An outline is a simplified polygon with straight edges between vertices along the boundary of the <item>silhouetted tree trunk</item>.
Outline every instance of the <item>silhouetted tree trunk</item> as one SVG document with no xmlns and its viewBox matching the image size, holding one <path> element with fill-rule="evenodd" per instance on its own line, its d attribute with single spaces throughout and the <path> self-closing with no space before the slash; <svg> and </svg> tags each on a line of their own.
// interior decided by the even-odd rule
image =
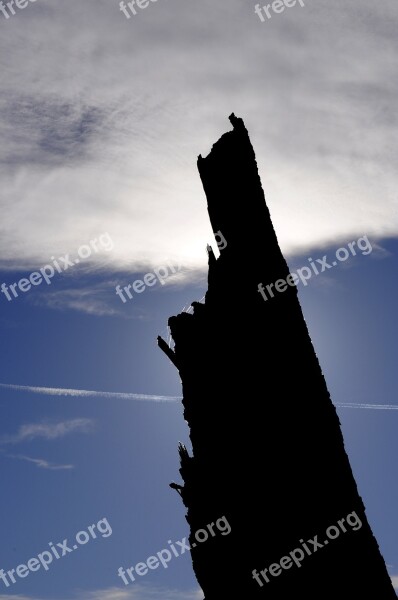
<svg viewBox="0 0 398 600">
<path fill-rule="evenodd" d="M 339 421 L 312 345 L 294 285 L 265 302 L 258 290 L 258 283 L 268 284 L 288 277 L 289 269 L 280 250 L 265 201 L 253 149 L 243 121 L 231 114 L 232 130 L 223 135 L 206 158 L 199 156 L 198 167 L 208 202 L 208 210 L 214 233 L 220 232 L 227 244 L 217 260 L 209 248 L 208 289 L 204 304 L 194 303 L 194 314 L 183 313 L 168 320 L 175 345 L 174 352 L 159 338 L 159 342 L 178 369 L 182 380 L 184 415 L 189 425 L 193 456 L 180 444 L 182 488 L 177 488 L 186 507 L 191 536 L 193 568 L 207 600 L 268 598 L 275 599 L 301 598 L 318 600 L 325 598 L 392 600 L 396 597 L 377 544 L 369 526 L 345 450 Z M 232 528 L 230 535 L 217 534 L 204 543 L 197 543 L 193 534 L 224 516 Z M 290 555 L 290 568 L 273 567 L 273 575 L 264 569 Z M 300 548 L 305 557 L 296 563 L 289 553 Z M 337 523 L 348 516 L 351 526 L 344 520 L 346 532 Z M 337 538 L 333 540 L 326 535 L 326 529 Z"/>
</svg>

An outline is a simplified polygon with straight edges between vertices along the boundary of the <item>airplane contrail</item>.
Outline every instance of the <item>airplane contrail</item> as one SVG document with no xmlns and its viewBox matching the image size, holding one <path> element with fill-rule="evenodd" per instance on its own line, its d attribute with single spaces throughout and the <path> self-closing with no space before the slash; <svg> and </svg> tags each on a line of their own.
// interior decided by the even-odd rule
<svg viewBox="0 0 398 600">
<path fill-rule="evenodd" d="M 116 392 L 105 392 L 101 391 L 61 388 L 55 388 L 31 386 L 26 386 L 0 383 L 0 388 L 9 389 L 17 391 L 28 392 L 36 394 L 55 396 L 88 397 L 96 397 L 113 398 L 155 402 L 174 402 L 182 400 L 182 396 L 147 395 L 147 394 L 128 393 Z M 344 408 L 376 410 L 398 410 L 398 405 L 386 404 L 355 403 L 350 402 L 335 403 L 335 407 Z"/>
<path fill-rule="evenodd" d="M 177 396 L 150 395 L 133 393 L 111 392 L 88 390 L 57 388 L 26 386 L 0 383 L 0 388 L 8 389 L 12 390 L 44 395 L 57 396 L 88 397 L 97 397 L 112 398 L 136 400 L 142 401 L 163 402 L 173 402 L 183 399 Z"/>
<path fill-rule="evenodd" d="M 336 403 L 335 406 L 343 408 L 352 408 L 363 409 L 384 410 L 398 410 L 398 405 L 382 404 L 378 404 L 356 403 L 351 403 L 345 402 L 343 403 Z"/>
</svg>

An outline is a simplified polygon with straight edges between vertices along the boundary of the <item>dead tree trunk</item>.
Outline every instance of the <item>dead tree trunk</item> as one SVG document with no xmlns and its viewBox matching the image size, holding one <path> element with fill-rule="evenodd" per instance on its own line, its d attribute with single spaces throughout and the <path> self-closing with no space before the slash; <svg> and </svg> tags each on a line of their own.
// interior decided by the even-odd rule
<svg viewBox="0 0 398 600">
<path fill-rule="evenodd" d="M 232 130 L 223 135 L 205 159 L 199 156 L 198 167 L 208 202 L 208 210 L 214 233 L 220 232 L 227 242 L 218 259 L 209 249 L 208 289 L 204 304 L 194 303 L 194 314 L 183 313 L 168 320 L 175 344 L 174 353 L 160 339 L 160 344 L 178 369 L 182 380 L 184 415 L 189 425 L 193 456 L 180 445 L 182 488 L 177 486 L 187 510 L 193 568 L 207 600 L 239 597 L 243 599 L 334 598 L 393 600 L 396 596 L 376 541 L 369 526 L 345 450 L 339 420 L 332 402 L 301 311 L 296 287 L 286 284 L 286 290 L 265 301 L 258 289 L 258 283 L 268 284 L 287 279 L 289 270 L 279 247 L 264 197 L 253 149 L 243 121 L 231 114 Z M 229 535 L 219 534 L 200 544 L 194 536 L 196 531 L 216 522 L 224 515 L 232 529 Z"/>
</svg>

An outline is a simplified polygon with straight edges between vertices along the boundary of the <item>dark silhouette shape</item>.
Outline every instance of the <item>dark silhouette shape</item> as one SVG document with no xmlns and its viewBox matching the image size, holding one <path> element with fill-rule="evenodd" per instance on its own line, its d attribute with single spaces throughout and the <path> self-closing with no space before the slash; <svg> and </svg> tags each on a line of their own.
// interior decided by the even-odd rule
<svg viewBox="0 0 398 600">
<path fill-rule="evenodd" d="M 174 365 L 178 368 L 178 365 L 175 354 L 173 351 L 161 337 L 162 336 L 158 336 L 157 340 L 159 346 L 168 357 Z"/>
<path fill-rule="evenodd" d="M 175 490 L 180 494 L 178 495 L 182 496 L 182 492 L 184 488 L 179 484 L 175 484 L 177 483 L 173 482 L 169 484 L 169 486 L 170 488 Z"/>
<path fill-rule="evenodd" d="M 385 564 L 368 523 L 345 450 L 339 420 L 329 395 L 302 313 L 295 286 L 265 302 L 258 290 L 258 283 L 268 284 L 289 276 L 289 269 L 280 250 L 265 201 L 253 149 L 243 121 L 231 114 L 232 130 L 223 135 L 205 159 L 199 156 L 198 167 L 208 202 L 208 211 L 214 232 L 221 232 L 227 243 L 217 260 L 212 250 L 208 249 L 209 266 L 208 287 L 204 304 L 193 303 L 194 314 L 183 313 L 168 319 L 175 346 L 174 351 L 159 337 L 159 344 L 178 369 L 182 380 L 184 416 L 189 425 L 193 456 L 180 443 L 181 475 L 185 485 L 177 488 L 187 509 L 193 568 L 207 600 L 218 600 L 237 597 L 243 600 L 304 598 L 308 600 L 327 598 L 391 600 L 396 598 Z M 229 535 L 217 535 L 199 544 L 193 534 L 224 516 L 232 528 Z M 283 568 L 269 567 L 299 548 L 305 557 Z"/>
</svg>

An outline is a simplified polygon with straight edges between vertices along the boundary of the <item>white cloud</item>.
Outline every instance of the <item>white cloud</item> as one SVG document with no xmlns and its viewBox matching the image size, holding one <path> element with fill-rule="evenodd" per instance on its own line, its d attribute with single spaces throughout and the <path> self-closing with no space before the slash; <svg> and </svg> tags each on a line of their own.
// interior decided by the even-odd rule
<svg viewBox="0 0 398 600">
<path fill-rule="evenodd" d="M 397 78 L 392 76 L 392 57 L 396 55 L 398 42 L 394 29 L 396 2 L 321 0 L 296 11 L 295 7 L 262 24 L 249 4 L 234 0 L 155 3 L 128 21 L 110 0 L 92 2 L 43 0 L 3 24 L 0 48 L 7 57 L 2 70 L 3 99 L 0 112 L 0 130 L 3 141 L 0 159 L 2 183 L 0 237 L 1 266 L 27 268 L 44 265 L 53 255 L 70 252 L 107 230 L 116 244 L 108 257 L 111 268 L 159 265 L 168 257 L 196 270 L 206 267 L 205 244 L 212 240 L 204 195 L 195 164 L 198 153 L 207 154 L 213 142 L 228 128 L 227 115 L 233 111 L 244 118 L 254 145 L 268 203 L 283 251 L 293 253 L 366 234 L 375 239 L 398 234 L 396 110 Z"/>
<path fill-rule="evenodd" d="M 170 589 L 140 585 L 136 585 L 126 589 L 115 587 L 92 591 L 88 591 L 76 592 L 70 600 L 203 600 L 203 593 L 199 590 L 184 590 Z M 41 600 L 40 597 L 26 596 L 18 595 L 0 594 L 0 600 Z"/>
<path fill-rule="evenodd" d="M 1 600 L 37 600 L 39 599 L 35 598 L 23 595 L 16 595 L 4 594 L 0 594 L 0 596 Z"/>
<path fill-rule="evenodd" d="M 11 443 L 15 444 L 38 439 L 53 440 L 61 438 L 74 433 L 90 433 L 93 429 L 93 421 L 86 418 L 78 418 L 57 422 L 47 422 L 31 423 L 20 426 L 18 432 L 14 435 L 3 436 L 0 441 L 3 443 Z"/>
<path fill-rule="evenodd" d="M 99 282 L 92 282 L 76 285 L 76 280 L 67 281 L 62 289 L 43 286 L 28 298 L 36 304 L 59 310 L 73 310 L 96 316 L 117 316 L 126 319 L 144 319 L 149 318 L 148 312 L 143 305 L 137 305 L 124 293 L 124 299 L 127 303 L 122 303 L 120 297 L 116 295 L 116 285 L 123 287 L 134 282 L 138 278 L 143 279 L 143 275 L 135 277 L 131 273 L 119 272 L 110 279 L 106 277 Z M 164 289 L 170 285 L 175 286 L 188 285 L 200 279 L 200 273 L 190 271 L 168 276 L 164 281 L 164 288 L 158 281 L 149 293 L 159 289 Z M 205 274 L 203 280 L 207 280 Z"/>
<path fill-rule="evenodd" d="M 203 593 L 199 590 L 191 590 L 186 591 L 174 589 L 158 588 L 142 585 L 138 585 L 133 587 L 124 589 L 116 588 L 111 588 L 92 592 L 84 597 L 94 600 L 179 600 L 203 600 Z"/>
<path fill-rule="evenodd" d="M 66 470 L 73 469 L 75 465 L 67 464 L 57 464 L 51 463 L 44 459 L 40 459 L 29 457 L 22 455 L 6 455 L 10 458 L 13 458 L 23 460 L 30 462 L 34 464 L 39 468 L 50 470 Z"/>
<path fill-rule="evenodd" d="M 38 304 L 44 304 L 49 308 L 63 310 L 68 309 L 86 313 L 90 315 L 103 316 L 119 316 L 127 318 L 130 316 L 124 311 L 116 309 L 110 305 L 110 294 L 115 290 L 110 286 L 94 286 L 90 287 L 74 288 L 63 290 L 47 290 L 34 300 Z"/>
</svg>

